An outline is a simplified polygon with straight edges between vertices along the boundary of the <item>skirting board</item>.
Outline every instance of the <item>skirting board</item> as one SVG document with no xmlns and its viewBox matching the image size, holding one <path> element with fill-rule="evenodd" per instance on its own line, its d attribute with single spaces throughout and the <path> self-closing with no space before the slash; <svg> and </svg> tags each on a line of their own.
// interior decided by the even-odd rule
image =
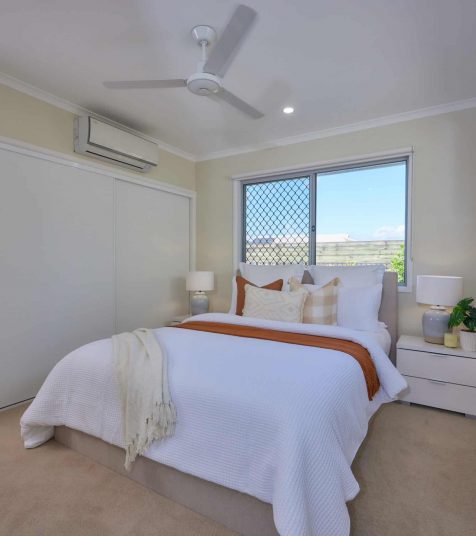
<svg viewBox="0 0 476 536">
<path fill-rule="evenodd" d="M 154 491 L 245 536 L 279 536 L 274 524 L 272 506 L 251 496 L 187 474 L 144 457 L 138 457 L 129 473 L 124 468 L 124 450 L 87 434 L 64 426 L 55 428 L 55 437 L 56 441 L 72 449 Z"/>
</svg>

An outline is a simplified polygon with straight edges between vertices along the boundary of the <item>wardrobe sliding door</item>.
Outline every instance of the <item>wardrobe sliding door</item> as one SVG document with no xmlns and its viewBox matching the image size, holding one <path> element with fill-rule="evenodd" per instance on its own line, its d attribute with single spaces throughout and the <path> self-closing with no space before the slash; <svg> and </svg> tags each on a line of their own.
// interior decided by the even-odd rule
<svg viewBox="0 0 476 536">
<path fill-rule="evenodd" d="M 34 396 L 53 366 L 70 351 L 93 340 L 109 336 L 114 332 L 114 179 L 58 163 L 0 149 L 0 408 Z"/>
<path fill-rule="evenodd" d="M 175 314 L 183 314 L 187 310 L 188 298 L 185 288 L 185 279 L 190 263 L 190 198 L 128 182 L 117 180 L 116 185 L 116 286 L 117 305 L 116 314 L 118 332 L 134 329 L 140 327 L 154 328 L 166 325 Z"/>
</svg>

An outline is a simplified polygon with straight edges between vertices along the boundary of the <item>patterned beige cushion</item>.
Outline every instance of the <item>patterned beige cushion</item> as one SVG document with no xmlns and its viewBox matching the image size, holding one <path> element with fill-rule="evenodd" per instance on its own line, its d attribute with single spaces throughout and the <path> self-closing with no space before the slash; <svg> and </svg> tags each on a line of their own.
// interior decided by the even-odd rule
<svg viewBox="0 0 476 536">
<path fill-rule="evenodd" d="M 245 285 L 245 303 L 242 316 L 297 323 L 302 322 L 304 305 L 307 295 L 306 289 L 299 289 L 295 292 L 284 292 L 256 287 L 249 285 Z"/>
<path fill-rule="evenodd" d="M 291 278 L 289 281 L 291 291 L 295 291 L 299 289 L 306 289 L 307 295 L 304 306 L 303 317 L 302 323 L 318 324 L 337 325 L 337 304 L 339 279 L 336 278 L 322 286 L 305 284 L 301 284 L 296 278 Z"/>
</svg>

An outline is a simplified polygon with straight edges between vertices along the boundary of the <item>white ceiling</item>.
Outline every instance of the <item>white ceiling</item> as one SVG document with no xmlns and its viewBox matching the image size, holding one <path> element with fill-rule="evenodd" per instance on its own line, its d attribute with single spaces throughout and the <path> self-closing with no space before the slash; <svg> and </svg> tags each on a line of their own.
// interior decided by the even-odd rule
<svg viewBox="0 0 476 536">
<path fill-rule="evenodd" d="M 129 79 L 185 78 L 195 71 L 200 52 L 190 35 L 190 29 L 196 24 L 211 24 L 221 33 L 238 2 L 225 0 L 0 0 L 0 71 L 60 97 L 134 128 L 199 157 L 222 151 L 270 143 L 274 140 L 476 97 L 476 0 L 252 0 L 244 2 L 258 10 L 259 18 L 225 77 L 227 88 L 266 114 L 262 120 L 250 119 L 224 104 L 194 95 L 185 89 L 111 91 L 103 87 L 102 80 Z M 292 116 L 282 115 L 281 108 L 289 103 L 297 110 Z"/>
</svg>

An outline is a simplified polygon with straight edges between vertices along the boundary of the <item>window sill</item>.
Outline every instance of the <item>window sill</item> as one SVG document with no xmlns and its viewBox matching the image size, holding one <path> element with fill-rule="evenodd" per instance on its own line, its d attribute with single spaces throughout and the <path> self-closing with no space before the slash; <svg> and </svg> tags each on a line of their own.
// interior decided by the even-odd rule
<svg viewBox="0 0 476 536">
<path fill-rule="evenodd" d="M 412 286 L 410 285 L 407 285 L 403 286 L 398 286 L 398 292 L 401 293 L 411 293 L 412 291 Z"/>
</svg>

